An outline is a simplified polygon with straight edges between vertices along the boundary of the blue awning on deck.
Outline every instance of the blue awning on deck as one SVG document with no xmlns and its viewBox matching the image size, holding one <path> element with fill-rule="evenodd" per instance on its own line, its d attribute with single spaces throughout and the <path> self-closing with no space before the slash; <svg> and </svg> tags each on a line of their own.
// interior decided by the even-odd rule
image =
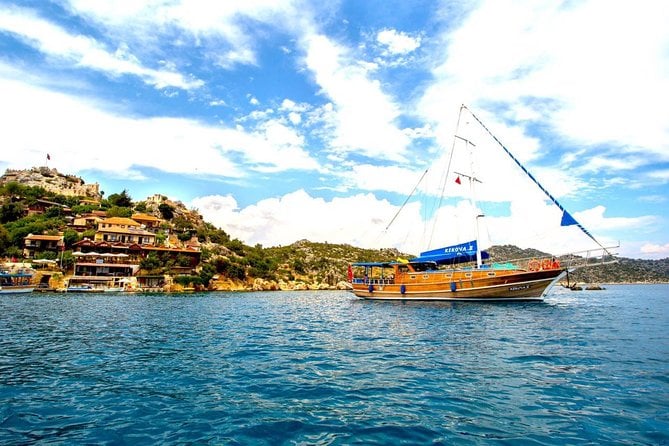
<svg viewBox="0 0 669 446">
<path fill-rule="evenodd" d="M 440 248 L 423 252 L 417 257 L 410 260 L 410 262 L 434 262 L 440 265 L 447 264 L 455 264 L 476 261 L 477 242 L 475 240 L 469 242 Z M 489 255 L 486 251 L 481 252 L 482 259 L 488 259 Z"/>
</svg>

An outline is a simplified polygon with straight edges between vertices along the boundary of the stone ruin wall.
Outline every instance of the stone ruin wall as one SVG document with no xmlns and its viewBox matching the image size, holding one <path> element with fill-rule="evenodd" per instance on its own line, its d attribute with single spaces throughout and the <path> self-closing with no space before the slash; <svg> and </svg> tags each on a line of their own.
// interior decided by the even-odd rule
<svg viewBox="0 0 669 446">
<path fill-rule="evenodd" d="M 44 188 L 45 190 L 67 196 L 82 196 L 97 200 L 101 200 L 101 196 L 98 183 L 94 183 L 86 184 L 81 178 L 71 175 L 60 174 L 56 169 L 50 169 L 46 167 L 36 167 L 29 170 L 14 170 L 8 169 L 0 179 L 0 184 L 5 184 L 9 182 L 17 182 L 22 185 L 27 186 L 36 186 Z"/>
</svg>

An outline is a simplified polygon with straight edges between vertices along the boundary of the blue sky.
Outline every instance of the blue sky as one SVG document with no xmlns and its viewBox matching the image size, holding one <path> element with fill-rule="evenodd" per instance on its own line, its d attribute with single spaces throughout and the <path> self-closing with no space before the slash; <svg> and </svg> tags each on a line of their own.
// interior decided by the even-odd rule
<svg viewBox="0 0 669 446">
<path fill-rule="evenodd" d="M 543 248 L 555 253 L 592 247 L 576 238 L 562 244 L 547 231 L 559 228 L 559 215 L 527 180 L 511 180 L 519 173 L 475 125 L 472 118 L 464 118 L 458 131 L 475 144 L 475 174 L 484 181 L 476 188 L 477 209 L 464 199 L 469 188 L 448 180 L 440 209 L 413 198 L 390 229 L 384 229 L 427 168 L 430 172 L 416 190 L 434 197 L 442 187 L 442 169 L 449 160 L 460 104 L 466 104 L 583 225 L 605 245 L 621 243 L 619 254 L 636 258 L 669 257 L 669 211 L 669 9 L 660 1 L 619 2 L 599 1 L 342 1 L 260 0 L 205 2 L 190 0 L 130 0 L 10 1 L 0 1 L 0 169 L 19 168 L 47 165 L 99 184 L 108 195 L 126 189 L 136 201 L 160 192 L 199 210 L 205 218 L 248 244 L 286 245 L 302 238 L 372 247 L 395 246 L 412 253 L 435 243 L 457 243 L 472 236 L 472 213 L 486 213 L 484 237 L 488 243 Z M 472 167 L 468 157 L 457 155 L 450 161 L 457 172 Z"/>
</svg>

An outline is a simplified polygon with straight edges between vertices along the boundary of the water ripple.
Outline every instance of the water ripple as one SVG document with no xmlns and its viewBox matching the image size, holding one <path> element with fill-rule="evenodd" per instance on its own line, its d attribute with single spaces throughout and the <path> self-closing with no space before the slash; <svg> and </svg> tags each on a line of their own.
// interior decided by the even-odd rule
<svg viewBox="0 0 669 446">
<path fill-rule="evenodd" d="M 517 444 L 661 444 L 669 442 L 669 286 L 617 286 L 602 292 L 576 294 L 558 290 L 543 303 L 513 305 L 363 302 L 341 292 L 104 296 L 70 295 L 10 296 L 0 300 L 0 444 L 47 443 L 148 444 L 152 443 L 337 445 L 342 444 Z"/>
</svg>

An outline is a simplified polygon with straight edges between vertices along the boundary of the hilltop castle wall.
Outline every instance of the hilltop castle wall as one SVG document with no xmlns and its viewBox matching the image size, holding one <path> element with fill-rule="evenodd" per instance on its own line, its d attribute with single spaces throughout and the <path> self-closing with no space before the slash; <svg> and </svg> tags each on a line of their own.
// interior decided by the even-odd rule
<svg viewBox="0 0 669 446">
<path fill-rule="evenodd" d="M 59 173 L 55 168 L 51 169 L 47 167 L 33 167 L 32 169 L 26 170 L 15 170 L 7 169 L 4 175 L 0 179 L 0 184 L 5 184 L 11 182 L 17 182 L 25 186 L 41 187 L 48 191 L 67 196 L 82 196 L 98 200 L 102 198 L 100 192 L 98 183 L 85 184 L 84 180 L 73 175 L 67 175 Z"/>
</svg>

